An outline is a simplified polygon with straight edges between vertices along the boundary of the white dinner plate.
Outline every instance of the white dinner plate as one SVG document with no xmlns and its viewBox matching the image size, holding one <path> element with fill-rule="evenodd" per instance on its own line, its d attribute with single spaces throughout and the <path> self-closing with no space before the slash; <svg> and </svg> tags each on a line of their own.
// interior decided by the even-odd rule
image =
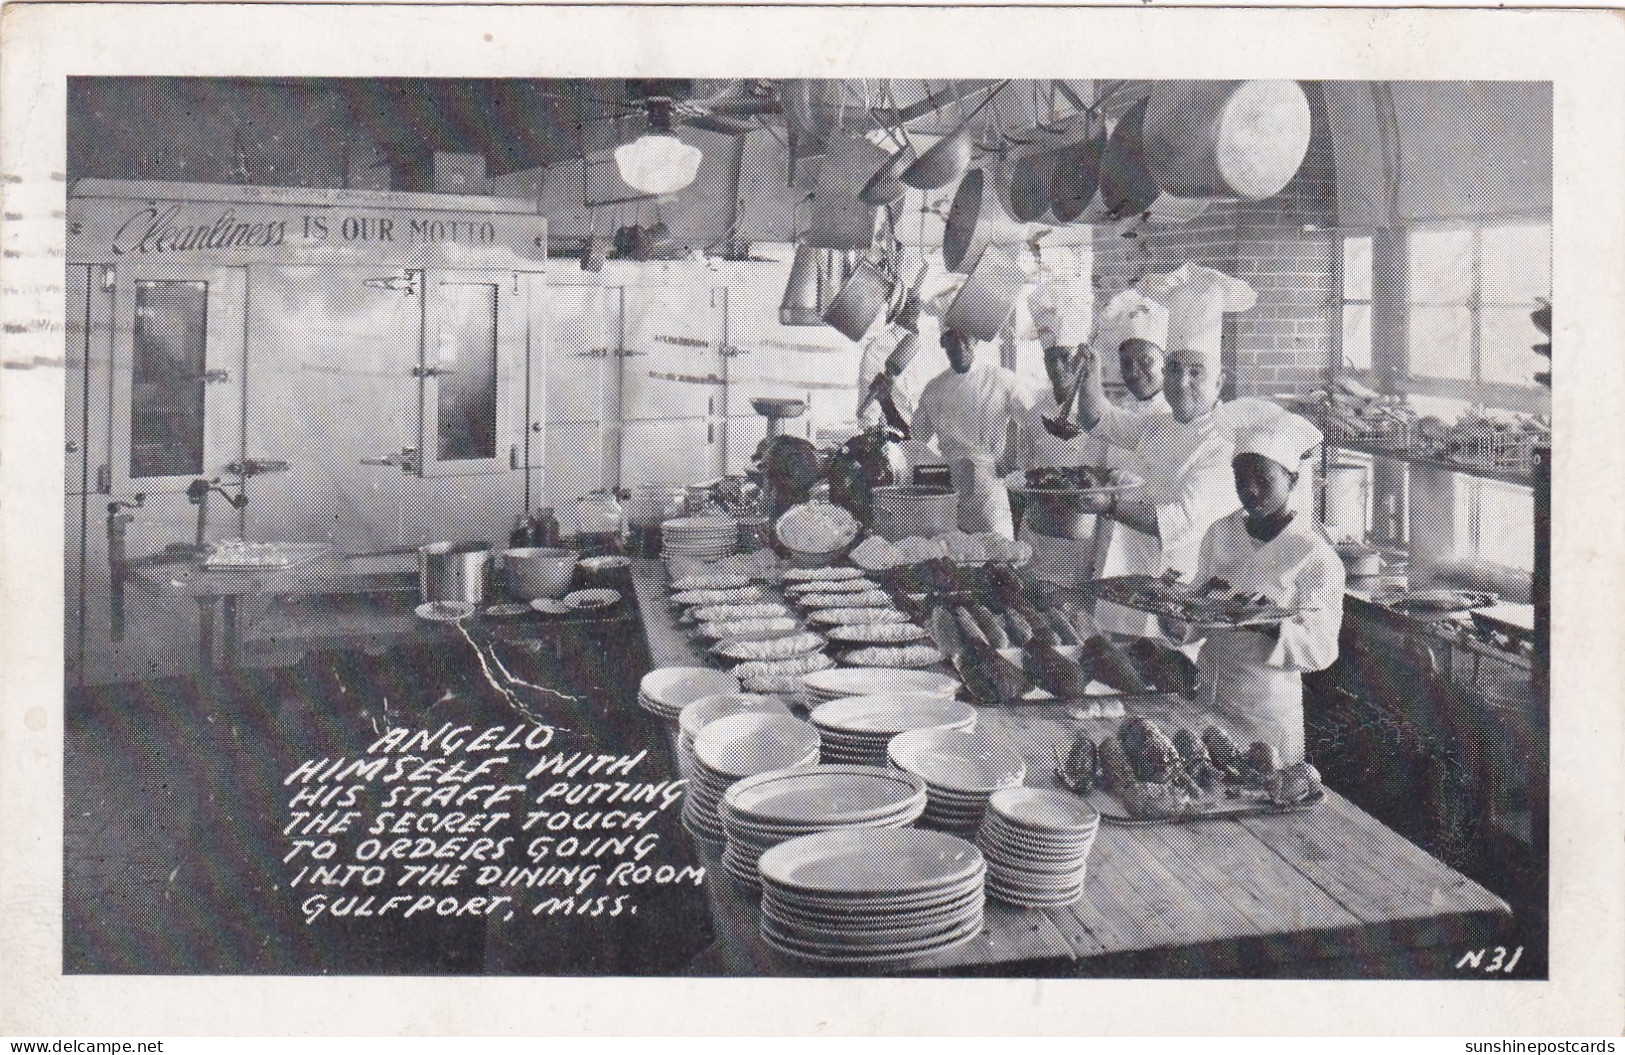
<svg viewBox="0 0 1625 1055">
<path fill-rule="evenodd" d="M 713 772 L 737 779 L 770 771 L 816 763 L 820 740 L 816 727 L 787 715 L 753 713 L 735 715 L 712 722 L 700 731 L 694 742 L 694 755 L 702 765 Z"/>
<path fill-rule="evenodd" d="M 966 731 L 950 729 L 916 729 L 898 735 L 890 743 L 887 756 L 900 768 L 921 777 L 933 788 L 939 788 L 949 794 L 941 797 L 947 802 L 955 802 L 970 796 L 985 797 L 998 790 L 1020 785 L 1026 775 L 1026 761 L 1008 740 L 985 729 Z"/>
<path fill-rule="evenodd" d="M 790 840 L 766 852 L 758 865 L 764 881 L 784 887 L 824 894 L 864 896 L 878 894 L 923 892 L 946 887 L 984 869 L 982 854 L 969 842 L 945 834 L 910 828 L 893 829 L 839 829 Z"/>
<path fill-rule="evenodd" d="M 884 694 L 926 694 L 951 698 L 959 687 L 959 681 L 949 676 L 938 672 L 893 668 L 871 667 L 826 670 L 807 675 L 802 679 L 805 686 L 814 693 L 834 699 L 845 697 Z"/>
<path fill-rule="evenodd" d="M 894 816 L 916 801 L 923 810 L 926 792 L 923 782 L 908 774 L 859 766 L 819 765 L 788 772 L 768 773 L 739 781 L 725 795 L 725 808 L 759 824 L 821 825 L 834 827 Z"/>
<path fill-rule="evenodd" d="M 1001 790 L 990 796 L 989 807 L 1001 819 L 1019 828 L 1042 835 L 1053 833 L 1059 835 L 1092 833 L 1100 823 L 1100 813 L 1085 800 L 1073 794 L 1053 790 L 1021 787 Z"/>
</svg>

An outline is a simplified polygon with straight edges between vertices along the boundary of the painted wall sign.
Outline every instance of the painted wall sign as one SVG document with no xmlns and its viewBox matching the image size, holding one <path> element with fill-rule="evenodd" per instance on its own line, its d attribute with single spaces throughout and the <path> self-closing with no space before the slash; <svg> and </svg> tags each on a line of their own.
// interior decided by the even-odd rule
<svg viewBox="0 0 1625 1055">
<path fill-rule="evenodd" d="M 168 259 L 227 264 L 369 261 L 407 264 L 499 267 L 520 262 L 529 269 L 546 260 L 546 219 L 533 213 L 399 207 L 387 203 L 359 205 L 291 202 L 188 200 L 91 197 L 70 199 L 67 211 L 67 250 L 70 263 L 111 263 Z"/>
</svg>

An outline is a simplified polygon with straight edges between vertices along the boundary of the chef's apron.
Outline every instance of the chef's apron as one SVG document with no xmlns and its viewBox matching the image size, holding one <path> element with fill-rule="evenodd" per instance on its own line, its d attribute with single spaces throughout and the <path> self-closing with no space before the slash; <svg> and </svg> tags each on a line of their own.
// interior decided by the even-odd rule
<svg viewBox="0 0 1625 1055">
<path fill-rule="evenodd" d="M 1304 717 L 1301 674 L 1267 666 L 1267 661 L 1276 646 L 1274 638 L 1264 633 L 1247 630 L 1224 630 L 1211 633 L 1201 647 L 1198 660 L 1202 702 L 1238 734 L 1238 745 L 1243 751 L 1253 740 L 1271 744 L 1279 754 L 1282 766 L 1304 761 L 1305 747 Z"/>
<path fill-rule="evenodd" d="M 992 458 L 962 458 L 950 463 L 950 478 L 958 497 L 958 522 L 960 530 L 967 533 L 995 532 L 1008 539 L 1014 539 L 1013 518 L 1007 488 L 995 473 L 994 462 Z"/>
</svg>

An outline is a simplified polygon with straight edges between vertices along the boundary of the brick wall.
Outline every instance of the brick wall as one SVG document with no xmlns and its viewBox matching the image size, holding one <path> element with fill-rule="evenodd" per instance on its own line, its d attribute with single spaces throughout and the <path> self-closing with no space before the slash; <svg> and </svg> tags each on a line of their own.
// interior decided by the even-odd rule
<svg viewBox="0 0 1625 1055">
<path fill-rule="evenodd" d="M 1112 226 L 1097 226 L 1094 242 L 1096 283 L 1103 307 L 1106 300 L 1145 273 L 1170 271 L 1187 262 L 1210 267 L 1249 282 L 1259 294 L 1256 307 L 1227 320 L 1225 366 L 1234 383 L 1226 395 L 1264 395 L 1313 389 L 1324 379 L 1334 347 L 1336 309 L 1333 285 L 1336 274 L 1335 193 L 1334 154 L 1319 84 L 1304 82 L 1314 120 L 1308 152 L 1298 174 L 1278 195 L 1261 202 L 1219 201 L 1194 220 L 1178 225 L 1146 225 L 1128 239 Z M 1124 109 L 1140 96 L 1131 90 L 1112 110 Z"/>
</svg>

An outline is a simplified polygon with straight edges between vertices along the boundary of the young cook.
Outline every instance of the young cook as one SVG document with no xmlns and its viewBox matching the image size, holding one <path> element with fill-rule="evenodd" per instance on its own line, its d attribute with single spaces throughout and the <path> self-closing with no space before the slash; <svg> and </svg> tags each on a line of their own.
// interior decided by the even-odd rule
<svg viewBox="0 0 1625 1055">
<path fill-rule="evenodd" d="M 1282 623 L 1263 628 L 1212 631 L 1202 643 L 1198 659 L 1203 702 L 1249 740 L 1273 745 L 1283 766 L 1304 760 L 1304 725 L 1301 672 L 1325 669 L 1336 659 L 1343 606 L 1345 567 L 1313 519 L 1290 508 L 1289 498 L 1306 468 L 1303 461 L 1323 438 L 1316 426 L 1295 414 L 1285 414 L 1239 438 L 1232 464 L 1235 486 L 1242 508 L 1211 525 L 1201 545 L 1195 582 L 1222 580 L 1226 593 L 1257 595 L 1299 614 Z M 1170 636 L 1194 637 L 1184 624 L 1168 620 Z"/>
</svg>

